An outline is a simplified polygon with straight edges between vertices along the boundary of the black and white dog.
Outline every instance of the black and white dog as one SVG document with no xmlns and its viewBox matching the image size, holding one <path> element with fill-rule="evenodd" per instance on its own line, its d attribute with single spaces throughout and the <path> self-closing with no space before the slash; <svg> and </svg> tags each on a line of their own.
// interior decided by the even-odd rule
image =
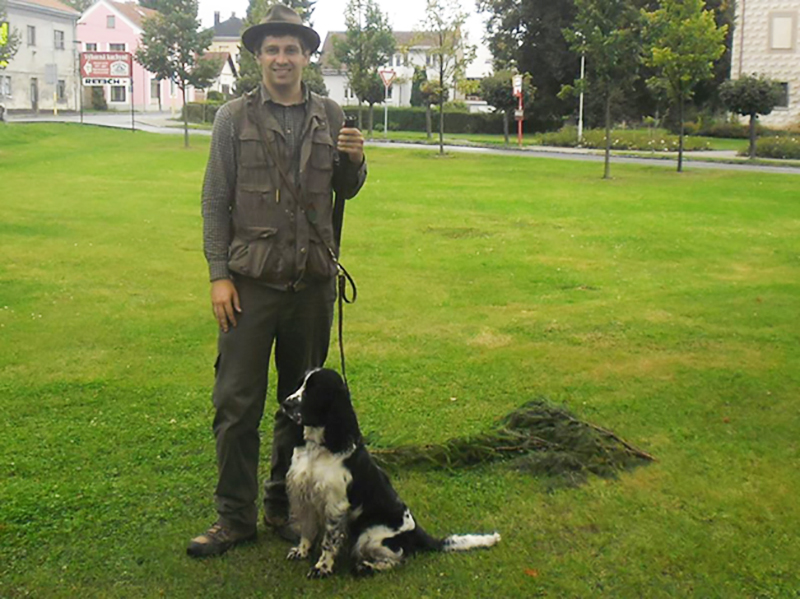
<svg viewBox="0 0 800 599">
<path fill-rule="evenodd" d="M 418 551 L 460 551 L 495 545 L 500 539 L 500 534 L 470 535 L 454 535 L 441 539 L 433 538 L 417 524 L 409 509 L 394 490 L 387 475 L 375 462 L 364 445 L 348 390 L 339 374 L 332 370 L 316 369 L 307 374 L 300 388 L 282 402 L 283 411 L 304 428 L 305 445 L 295 448 L 287 479 L 287 490 L 290 502 L 291 520 L 301 537 L 299 544 L 288 552 L 287 559 L 299 560 L 308 558 L 319 532 L 323 531 L 320 558 L 308 574 L 310 579 L 331 575 L 336 556 L 348 537 L 352 543 L 353 564 L 357 574 L 387 570 L 399 564 L 405 556 Z"/>
</svg>

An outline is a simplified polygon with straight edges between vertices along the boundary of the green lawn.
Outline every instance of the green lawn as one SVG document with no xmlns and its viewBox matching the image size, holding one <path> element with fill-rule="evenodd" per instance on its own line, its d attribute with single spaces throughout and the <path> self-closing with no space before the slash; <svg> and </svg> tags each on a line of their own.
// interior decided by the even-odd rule
<svg viewBox="0 0 800 599">
<path fill-rule="evenodd" d="M 283 560 L 289 546 L 268 534 L 218 560 L 192 561 L 184 555 L 186 541 L 211 523 L 215 473 L 210 400 L 216 337 L 201 246 L 200 188 L 209 139 L 194 137 L 187 152 L 181 138 L 76 126 L 11 124 L 0 129 L 0 404 L 3 416 L 0 426 L 0 597 L 537 597 L 797 597 L 800 586 L 800 475 L 798 471 L 800 360 L 800 199 L 797 176 L 691 170 L 681 174 L 662 166 L 614 165 L 612 181 L 603 181 L 598 163 L 369 148 L 370 181 L 347 211 L 343 261 L 359 282 L 359 301 L 345 311 L 348 373 L 363 430 L 375 446 L 437 442 L 490 429 L 495 420 L 530 399 L 544 396 L 657 456 L 658 462 L 609 480 L 593 479 L 580 488 L 560 488 L 500 465 L 453 471 L 395 472 L 394 483 L 424 526 L 434 534 L 500 530 L 504 541 L 489 552 L 418 556 L 397 571 L 360 581 L 343 573 L 325 581 L 306 581 L 306 566 Z"/>
</svg>

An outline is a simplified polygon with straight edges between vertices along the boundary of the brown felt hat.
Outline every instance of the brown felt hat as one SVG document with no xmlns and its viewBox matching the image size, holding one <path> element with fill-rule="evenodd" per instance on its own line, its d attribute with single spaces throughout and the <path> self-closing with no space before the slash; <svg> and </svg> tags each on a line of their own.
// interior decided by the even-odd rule
<svg viewBox="0 0 800 599">
<path fill-rule="evenodd" d="M 320 37 L 313 29 L 303 24 L 300 16 L 291 8 L 282 4 L 277 4 L 272 6 L 263 20 L 259 24 L 252 26 L 245 30 L 242 36 L 242 41 L 244 45 L 251 53 L 255 54 L 264 37 L 268 35 L 290 35 L 295 36 L 303 40 L 305 49 L 313 53 L 320 46 Z"/>
</svg>

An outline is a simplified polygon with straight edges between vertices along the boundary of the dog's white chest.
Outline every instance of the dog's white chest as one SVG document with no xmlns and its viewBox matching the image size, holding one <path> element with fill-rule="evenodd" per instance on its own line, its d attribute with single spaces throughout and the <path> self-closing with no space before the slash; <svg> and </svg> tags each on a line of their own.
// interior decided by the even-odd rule
<svg viewBox="0 0 800 599">
<path fill-rule="evenodd" d="M 307 509 L 313 507 L 313 511 L 323 515 L 328 505 L 346 509 L 347 489 L 352 480 L 352 474 L 343 464 L 348 454 L 333 454 L 323 447 L 313 443 L 308 443 L 303 447 L 295 448 L 290 468 L 287 474 L 287 490 L 291 503 L 298 506 L 302 505 Z"/>
</svg>

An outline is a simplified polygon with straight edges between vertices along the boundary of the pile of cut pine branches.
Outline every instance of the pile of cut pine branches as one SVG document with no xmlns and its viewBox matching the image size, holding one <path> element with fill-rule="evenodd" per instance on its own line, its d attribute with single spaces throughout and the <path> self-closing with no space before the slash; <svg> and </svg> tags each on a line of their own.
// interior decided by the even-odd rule
<svg viewBox="0 0 800 599">
<path fill-rule="evenodd" d="M 538 399 L 529 402 L 502 418 L 491 431 L 475 436 L 450 440 L 444 443 L 392 448 L 372 448 L 371 452 L 384 467 L 391 469 L 413 467 L 453 469 L 503 461 L 526 473 L 548 478 L 552 486 L 575 486 L 584 482 L 592 474 L 606 478 L 614 477 L 621 471 L 654 461 L 653 456 L 635 447 L 608 430 L 593 424 L 581 421 L 564 408 L 554 405 L 543 399 Z"/>
</svg>

